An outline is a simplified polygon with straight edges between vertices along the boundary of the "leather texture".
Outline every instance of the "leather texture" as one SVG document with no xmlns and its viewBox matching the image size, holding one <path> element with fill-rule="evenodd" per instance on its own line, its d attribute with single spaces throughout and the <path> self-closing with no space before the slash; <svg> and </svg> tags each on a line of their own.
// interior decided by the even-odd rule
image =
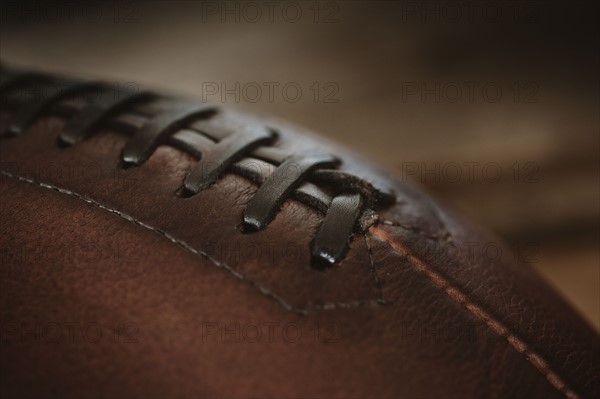
<svg viewBox="0 0 600 399">
<path fill-rule="evenodd" d="M 250 233 L 240 228 L 245 207 L 259 187 L 254 182 L 229 172 L 210 187 L 189 198 L 181 195 L 184 179 L 199 161 L 191 154 L 163 144 L 140 166 L 124 167 L 120 159 L 129 135 L 103 128 L 67 149 L 56 144 L 66 120 L 55 116 L 42 117 L 20 136 L 1 141 L 0 236 L 1 243 L 2 397 L 178 397 L 440 398 L 529 398 L 598 397 L 600 393 L 600 341 L 597 334 L 558 295 L 496 239 L 461 220 L 426 195 L 356 155 L 309 132 L 274 119 L 221 109 L 213 122 L 229 130 L 257 124 L 275 129 L 279 135 L 277 146 L 294 152 L 318 150 L 331 153 L 341 160 L 341 170 L 368 180 L 381 180 L 395 188 L 397 203 L 376 210 L 378 219 L 362 234 L 354 234 L 344 260 L 323 271 L 311 266 L 310 246 L 324 215 L 295 200 L 287 200 L 266 229 Z M 499 255 L 493 259 L 481 249 L 492 242 Z M 0 114 L 1 132 L 10 124 L 10 114 Z"/>
</svg>

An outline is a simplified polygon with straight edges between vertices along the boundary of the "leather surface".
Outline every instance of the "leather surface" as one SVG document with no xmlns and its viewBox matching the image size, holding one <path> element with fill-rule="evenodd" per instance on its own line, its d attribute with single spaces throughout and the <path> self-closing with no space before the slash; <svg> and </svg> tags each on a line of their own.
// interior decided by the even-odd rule
<svg viewBox="0 0 600 399">
<path fill-rule="evenodd" d="M 328 151 L 342 160 L 342 170 L 370 179 L 382 179 L 396 189 L 398 204 L 378 210 L 381 219 L 363 235 L 354 235 L 346 259 L 323 272 L 310 268 L 310 243 L 323 216 L 296 201 L 288 200 L 266 230 L 245 234 L 240 228 L 244 208 L 258 187 L 233 173 L 226 175 L 213 186 L 187 199 L 178 195 L 186 175 L 198 161 L 192 155 L 161 145 L 143 165 L 124 169 L 119 161 L 127 136 L 104 130 L 70 148 L 60 148 L 55 142 L 65 122 L 52 116 L 41 120 L 21 136 L 2 141 L 0 152 L 1 167 L 2 329 L 2 397 L 374 397 L 593 397 L 599 395 L 599 337 L 572 309 L 498 241 L 461 221 L 423 194 L 340 147 L 278 121 L 225 111 L 214 118 L 229 129 L 256 122 L 277 128 L 281 138 L 277 145 L 287 149 Z M 63 325 L 59 342 L 50 342 L 43 330 L 65 322 L 75 324 L 75 340 Z M 80 331 L 91 324 L 104 335 L 94 343 Z M 500 259 L 492 260 L 480 248 L 490 242 L 501 251 Z"/>
</svg>

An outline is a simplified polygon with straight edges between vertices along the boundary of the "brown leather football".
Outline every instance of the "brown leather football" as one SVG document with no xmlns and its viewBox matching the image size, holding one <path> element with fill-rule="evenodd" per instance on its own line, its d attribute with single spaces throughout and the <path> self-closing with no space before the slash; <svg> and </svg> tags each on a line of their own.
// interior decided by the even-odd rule
<svg viewBox="0 0 600 399">
<path fill-rule="evenodd" d="M 228 109 L 90 81 L 78 81 L 4 67 L 0 83 L 1 184 L 1 397 L 111 398 L 290 397 L 315 398 L 510 398 L 600 397 L 599 336 L 558 295 L 496 239 L 461 220 L 426 195 L 357 155 L 299 128 L 269 118 L 252 116 Z"/>
</svg>

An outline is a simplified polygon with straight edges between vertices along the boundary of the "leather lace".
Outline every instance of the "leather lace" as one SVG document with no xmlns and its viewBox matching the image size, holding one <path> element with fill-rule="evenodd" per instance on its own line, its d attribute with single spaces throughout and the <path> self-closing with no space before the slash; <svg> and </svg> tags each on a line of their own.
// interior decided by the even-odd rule
<svg viewBox="0 0 600 399">
<path fill-rule="evenodd" d="M 321 267 L 340 262 L 346 256 L 353 234 L 363 232 L 374 218 L 374 208 L 396 202 L 393 191 L 337 169 L 342 162 L 331 154 L 317 151 L 290 153 L 277 147 L 278 135 L 276 130 L 263 126 L 252 125 L 233 131 L 210 122 L 220 110 L 210 105 L 177 101 L 146 91 L 116 95 L 115 91 L 105 84 L 89 81 L 69 81 L 46 75 L 2 69 L 0 76 L 0 92 L 3 108 L 8 108 L 11 115 L 8 129 L 0 133 L 3 138 L 14 137 L 24 133 L 41 115 L 56 114 L 66 117 L 66 123 L 58 138 L 59 144 L 66 147 L 74 146 L 101 128 L 105 127 L 131 134 L 121 153 L 122 164 L 126 167 L 141 166 L 160 145 L 170 145 L 190 153 L 199 159 L 184 180 L 182 191 L 183 196 L 192 196 L 212 186 L 224 173 L 234 173 L 252 180 L 259 187 L 244 208 L 242 223 L 247 232 L 265 229 L 274 218 L 284 202 L 293 198 L 325 215 L 311 243 L 314 266 Z"/>
</svg>

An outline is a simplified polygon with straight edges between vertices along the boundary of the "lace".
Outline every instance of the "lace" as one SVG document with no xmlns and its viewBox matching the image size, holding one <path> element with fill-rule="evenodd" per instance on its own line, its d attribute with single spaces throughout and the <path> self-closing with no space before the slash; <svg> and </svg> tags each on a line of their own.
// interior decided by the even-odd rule
<svg viewBox="0 0 600 399">
<path fill-rule="evenodd" d="M 220 110 L 207 104 L 183 103 L 146 91 L 126 94 L 117 96 L 111 88 L 98 82 L 73 82 L 31 72 L 15 72 L 2 69 L 0 76 L 0 90 L 3 108 L 8 108 L 11 118 L 8 129 L 2 133 L 2 138 L 14 137 L 21 134 L 43 114 L 56 114 L 65 116 L 67 121 L 57 140 L 61 146 L 70 147 L 87 138 L 101 127 L 108 127 L 131 134 L 121 154 L 123 167 L 141 166 L 160 145 L 170 145 L 190 153 L 199 159 L 183 182 L 182 196 L 192 196 L 212 186 L 224 173 L 235 173 L 251 180 L 259 186 L 244 209 L 242 223 L 248 233 L 265 229 L 274 218 L 286 200 L 293 198 L 324 214 L 324 219 L 309 246 L 314 260 L 313 265 L 319 268 L 327 267 L 344 259 L 354 233 L 363 232 L 374 220 L 374 208 L 396 202 L 394 192 L 337 169 L 342 162 L 332 155 L 320 152 L 290 153 L 277 148 L 278 133 L 272 129 L 262 126 L 250 126 L 232 131 L 218 126 L 210 121 Z M 30 94 L 19 100 L 19 94 L 28 90 Z M 97 97 L 88 96 L 95 90 Z"/>
</svg>

